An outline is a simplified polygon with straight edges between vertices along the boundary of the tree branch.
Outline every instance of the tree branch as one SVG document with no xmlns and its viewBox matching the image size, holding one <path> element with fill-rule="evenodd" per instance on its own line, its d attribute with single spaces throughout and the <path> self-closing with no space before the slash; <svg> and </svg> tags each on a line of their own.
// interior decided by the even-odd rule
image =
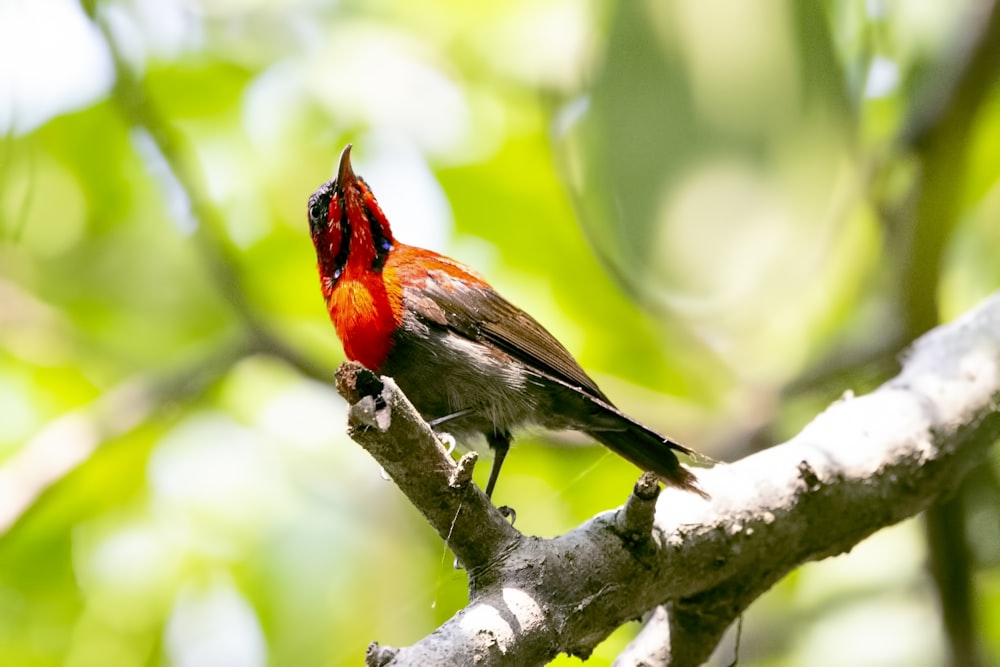
<svg viewBox="0 0 1000 667">
<path fill-rule="evenodd" d="M 911 339 L 936 325 L 939 321 L 937 296 L 943 264 L 942 258 L 961 212 L 960 202 L 970 144 L 969 137 L 980 109 L 988 98 L 1000 73 L 1000 59 L 996 55 L 996 45 L 1000 39 L 1000 5 L 994 0 L 987 0 L 972 6 L 958 38 L 954 40 L 956 52 L 940 65 L 940 74 L 930 78 L 923 91 L 923 101 L 912 106 L 913 112 L 901 134 L 900 144 L 913 149 L 920 165 L 912 213 L 901 239 L 895 238 L 904 249 L 900 280 L 905 336 Z"/>
<path fill-rule="evenodd" d="M 349 435 L 376 457 L 385 471 L 411 500 L 469 571 L 471 580 L 479 572 L 488 571 L 492 560 L 515 546 L 521 536 L 472 482 L 472 469 L 477 457 L 469 453 L 456 465 L 438 439 L 391 379 L 379 377 L 356 362 L 344 362 L 337 371 L 337 389 L 351 402 Z"/>
<path fill-rule="evenodd" d="M 641 630 L 616 659 L 613 667 L 666 667 L 670 660 L 670 651 L 669 632 L 670 616 L 665 606 L 659 605 L 648 614 Z"/>
<path fill-rule="evenodd" d="M 696 665 L 707 659 L 724 630 L 757 597 L 799 564 L 844 552 L 875 531 L 918 513 L 955 488 L 967 471 L 982 461 L 1000 434 L 1000 292 L 961 320 L 934 330 L 914 344 L 899 375 L 865 397 L 844 396 L 788 442 L 732 463 L 699 472 L 699 484 L 713 496 L 709 501 L 669 488 L 659 494 L 652 530 L 635 539 L 643 492 L 637 491 L 624 508 L 600 514 L 574 530 L 552 539 L 529 537 L 493 523 L 493 513 L 467 484 L 463 493 L 448 487 L 457 465 L 447 456 L 410 453 L 415 439 L 392 443 L 401 434 L 431 433 L 390 380 L 358 387 L 362 373 L 341 368 L 339 388 L 355 405 L 349 417 L 351 435 L 383 465 L 432 524 L 479 569 L 470 578 L 470 604 L 422 641 L 399 650 L 372 645 L 368 658 L 371 665 L 479 664 L 541 664 L 562 652 L 583 657 L 618 626 L 664 603 L 669 611 L 669 665 Z M 461 517 L 468 502 L 470 515 L 444 531 L 444 517 Z M 473 517 L 490 522 L 485 540 Z"/>
</svg>

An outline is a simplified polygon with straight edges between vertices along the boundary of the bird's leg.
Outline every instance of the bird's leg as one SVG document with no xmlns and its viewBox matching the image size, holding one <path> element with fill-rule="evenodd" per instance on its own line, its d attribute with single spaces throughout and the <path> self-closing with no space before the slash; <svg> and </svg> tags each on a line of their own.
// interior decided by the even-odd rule
<svg viewBox="0 0 1000 667">
<path fill-rule="evenodd" d="M 505 458 L 509 450 L 511 437 L 509 433 L 504 432 L 499 434 L 493 433 L 487 435 L 487 442 L 494 453 L 494 457 L 485 492 L 488 498 L 492 498 L 492 494 Z"/>
<path fill-rule="evenodd" d="M 511 437 L 509 432 L 505 431 L 500 433 L 492 432 L 486 434 L 488 444 L 494 454 L 494 458 L 485 492 L 488 498 L 492 501 L 492 495 L 504 460 L 510 447 Z M 434 429 L 450 420 L 462 417 L 473 412 L 475 408 L 468 407 L 427 422 Z M 516 518 L 516 513 L 510 506 L 497 506 L 503 517 L 510 518 L 512 523 Z M 439 433 L 438 436 L 443 440 L 450 441 L 449 454 L 454 446 L 454 439 L 448 433 Z"/>
<path fill-rule="evenodd" d="M 442 424 L 453 419 L 464 416 L 472 412 L 473 408 L 469 407 L 432 420 L 428 421 L 428 425 L 433 429 Z"/>
<path fill-rule="evenodd" d="M 493 432 L 486 434 L 488 444 L 494 453 L 494 459 L 492 465 L 485 492 L 488 498 L 492 499 L 492 494 L 505 458 L 510 448 L 511 436 L 509 432 L 505 431 L 501 433 Z M 512 523 L 516 520 L 516 513 L 511 507 L 504 505 L 497 508 L 503 516 L 510 518 Z"/>
</svg>

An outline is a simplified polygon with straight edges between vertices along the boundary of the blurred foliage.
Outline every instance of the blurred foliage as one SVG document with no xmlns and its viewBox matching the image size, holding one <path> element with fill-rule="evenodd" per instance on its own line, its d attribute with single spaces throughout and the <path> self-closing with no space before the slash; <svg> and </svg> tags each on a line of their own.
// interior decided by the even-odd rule
<svg viewBox="0 0 1000 667">
<path fill-rule="evenodd" d="M 330 665 L 361 662 L 369 640 L 401 645 L 420 639 L 466 602 L 465 577 L 413 508 L 344 434 L 345 407 L 328 382 L 342 354 L 320 299 L 304 212 L 307 196 L 331 174 L 343 144 L 353 141 L 356 170 L 372 185 L 402 240 L 439 249 L 473 266 L 560 337 L 624 410 L 724 460 L 788 437 L 842 390 L 864 391 L 886 377 L 911 333 L 905 287 L 929 270 L 931 289 L 916 294 L 949 320 L 1000 285 L 1000 101 L 994 76 L 970 81 L 978 100 L 959 139 L 934 155 L 915 143 L 915 131 L 933 124 L 983 19 L 979 4 L 876 0 L 747 3 L 512 1 L 502 3 L 245 0 L 5 0 L 0 3 L 0 413 L 0 665 Z M 946 653 L 917 523 L 910 522 L 879 534 L 845 557 L 802 568 L 753 606 L 745 618 L 741 665 L 937 665 Z M 518 506 L 521 530 L 554 535 L 624 500 L 637 473 L 629 464 L 573 438 L 521 438 L 498 488 L 499 500 Z M 968 522 L 984 648 L 1000 662 L 1000 526 L 995 471 L 977 475 Z M 921 219 L 920 196 L 934 197 L 926 173 L 943 173 L 956 182 L 940 219 Z M 598 649 L 589 664 L 608 664 L 636 630 L 623 627 Z M 933 261 L 914 268 L 917 229 L 934 231 Z M 715 658 L 725 665 L 734 651 L 730 637 Z"/>
</svg>

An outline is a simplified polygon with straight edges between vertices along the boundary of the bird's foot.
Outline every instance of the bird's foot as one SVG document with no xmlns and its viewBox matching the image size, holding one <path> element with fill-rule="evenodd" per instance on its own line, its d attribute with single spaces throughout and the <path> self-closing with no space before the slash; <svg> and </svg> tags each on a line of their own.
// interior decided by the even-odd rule
<svg viewBox="0 0 1000 667">
<path fill-rule="evenodd" d="M 449 432 L 437 432 L 436 434 L 438 439 L 445 447 L 447 454 L 451 455 L 454 451 L 456 447 L 456 440 Z"/>
<path fill-rule="evenodd" d="M 515 510 L 509 506 L 505 505 L 496 507 L 503 517 L 510 520 L 511 525 L 515 524 L 517 515 Z"/>
</svg>

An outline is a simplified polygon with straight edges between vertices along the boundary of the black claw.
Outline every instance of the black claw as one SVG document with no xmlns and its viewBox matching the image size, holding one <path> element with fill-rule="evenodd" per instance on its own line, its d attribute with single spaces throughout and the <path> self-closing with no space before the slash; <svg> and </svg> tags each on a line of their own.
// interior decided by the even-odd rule
<svg viewBox="0 0 1000 667">
<path fill-rule="evenodd" d="M 510 520 L 511 525 L 515 524 L 517 515 L 515 510 L 509 506 L 504 505 L 497 508 L 501 515 L 505 518 Z"/>
</svg>

